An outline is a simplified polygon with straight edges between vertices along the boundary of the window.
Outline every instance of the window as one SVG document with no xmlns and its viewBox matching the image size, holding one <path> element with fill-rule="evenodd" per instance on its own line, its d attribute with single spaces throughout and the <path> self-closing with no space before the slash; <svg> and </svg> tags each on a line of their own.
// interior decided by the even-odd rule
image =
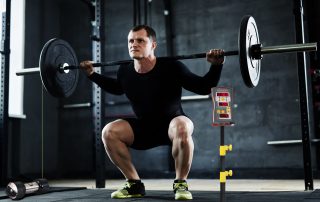
<svg viewBox="0 0 320 202">
<path fill-rule="evenodd" d="M 23 113 L 23 76 L 16 76 L 15 72 L 20 69 L 24 68 L 24 25 L 25 19 L 24 21 L 25 15 L 25 0 L 11 0 L 11 14 L 10 37 L 10 60 L 9 83 L 9 117 L 18 117 L 22 118 L 26 116 Z M 1 19 L 3 14 L 4 15 L 6 7 L 6 0 L 0 0 Z M 1 22 L 1 32 L 2 34 L 2 23 L 2 19 Z M 3 40 L 1 34 L 1 41 Z"/>
</svg>

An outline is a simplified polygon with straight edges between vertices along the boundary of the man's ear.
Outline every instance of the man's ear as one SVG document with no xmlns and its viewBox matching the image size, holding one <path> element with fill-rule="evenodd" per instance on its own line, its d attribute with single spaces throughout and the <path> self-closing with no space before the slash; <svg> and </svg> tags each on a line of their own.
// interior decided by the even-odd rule
<svg viewBox="0 0 320 202">
<path fill-rule="evenodd" d="M 157 42 L 153 41 L 152 44 L 153 51 L 157 46 Z"/>
</svg>

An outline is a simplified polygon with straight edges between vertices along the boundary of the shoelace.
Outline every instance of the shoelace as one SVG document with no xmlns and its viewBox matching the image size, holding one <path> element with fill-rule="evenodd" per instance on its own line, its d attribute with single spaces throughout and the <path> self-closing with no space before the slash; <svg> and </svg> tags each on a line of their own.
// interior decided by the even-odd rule
<svg viewBox="0 0 320 202">
<path fill-rule="evenodd" d="M 118 190 L 122 192 L 125 193 L 123 192 L 128 192 L 128 189 L 130 189 L 132 185 L 132 183 L 128 182 L 126 182 L 123 187 Z"/>
<path fill-rule="evenodd" d="M 181 190 L 186 190 L 187 192 L 188 188 L 188 185 L 185 183 L 177 183 L 176 185 L 175 183 L 174 190 L 174 191 Z"/>
</svg>

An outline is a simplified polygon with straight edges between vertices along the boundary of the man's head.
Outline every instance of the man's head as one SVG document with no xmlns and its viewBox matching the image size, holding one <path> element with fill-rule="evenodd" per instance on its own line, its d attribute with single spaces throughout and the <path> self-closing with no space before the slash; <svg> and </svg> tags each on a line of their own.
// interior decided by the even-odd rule
<svg viewBox="0 0 320 202">
<path fill-rule="evenodd" d="M 153 28 L 149 27 L 151 26 L 143 25 L 138 25 L 134 27 L 129 31 L 131 31 L 136 32 L 143 29 L 146 31 L 147 35 L 151 40 L 156 42 L 156 33 Z"/>
<path fill-rule="evenodd" d="M 150 27 L 146 25 L 140 25 L 133 27 L 130 31 L 128 35 L 128 48 L 130 56 L 134 59 L 140 59 L 152 56 L 154 56 L 154 50 L 156 47 L 156 34 L 154 30 Z"/>
</svg>

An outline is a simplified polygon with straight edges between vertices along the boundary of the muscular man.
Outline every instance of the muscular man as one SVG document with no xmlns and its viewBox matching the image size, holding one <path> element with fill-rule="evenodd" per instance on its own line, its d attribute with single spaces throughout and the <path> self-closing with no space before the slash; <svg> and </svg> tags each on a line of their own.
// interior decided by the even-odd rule
<svg viewBox="0 0 320 202">
<path fill-rule="evenodd" d="M 207 74 L 202 77 L 196 75 L 189 71 L 182 62 L 174 60 L 156 58 L 154 52 L 157 46 L 155 32 L 150 26 L 140 25 L 131 29 L 128 35 L 128 50 L 133 62 L 127 65 L 121 65 L 118 70 L 116 79 L 108 77 L 95 73 L 91 61 L 83 61 L 80 65 L 85 71 L 90 79 L 107 92 L 118 95 L 125 94 L 129 100 L 137 118 L 129 118 L 119 119 L 107 124 L 103 129 L 102 134 L 102 138 L 106 152 L 113 163 L 123 174 L 126 179 L 125 186 L 111 194 L 111 198 L 122 198 L 143 197 L 145 194 L 145 188 L 132 162 L 129 147 L 134 149 L 143 150 L 162 145 L 172 145 L 172 153 L 175 163 L 176 176 L 173 185 L 176 200 L 192 199 L 192 195 L 188 190 L 188 186 L 186 181 L 192 162 L 194 146 L 192 135 L 194 126 L 192 121 L 183 111 L 181 105 L 181 98 L 182 88 L 203 95 L 210 94 L 212 87 L 216 86 L 219 80 L 223 62 L 224 64 L 223 50 L 210 50 L 207 54 L 207 61 L 211 63 L 211 67 Z"/>
</svg>

